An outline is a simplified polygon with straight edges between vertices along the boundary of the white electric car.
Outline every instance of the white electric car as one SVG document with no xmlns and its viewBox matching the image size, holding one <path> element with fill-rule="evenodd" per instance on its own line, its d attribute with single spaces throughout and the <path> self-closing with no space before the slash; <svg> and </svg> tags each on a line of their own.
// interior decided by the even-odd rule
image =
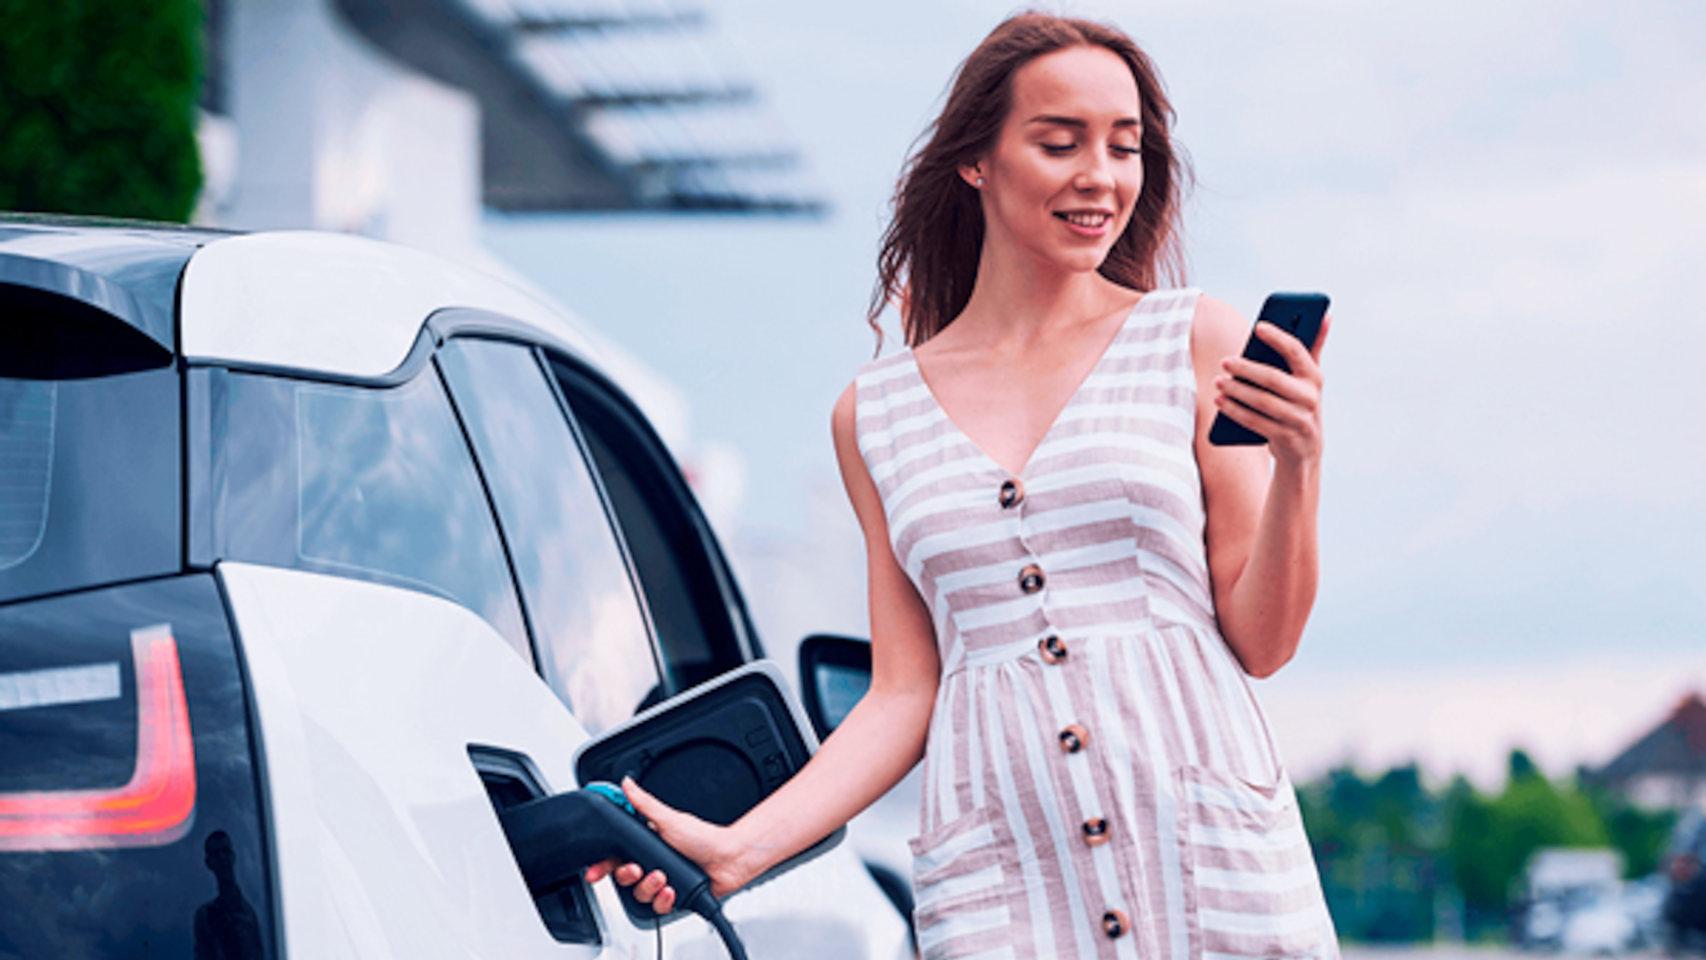
<svg viewBox="0 0 1706 960">
<path fill-rule="evenodd" d="M 497 810 L 573 787 L 576 747 L 649 706 L 762 655 L 724 557 L 664 446 L 570 322 L 510 285 L 408 249 L 352 237 L 306 233 L 236 235 L 142 225 L 0 217 L 0 957 L 584 958 L 724 955 L 712 929 L 694 916 L 651 930 L 628 921 L 610 884 L 576 884 L 536 900 L 524 885 Z M 890 958 L 910 955 L 903 916 L 847 844 L 728 900 L 727 912 L 753 957 Z"/>
</svg>

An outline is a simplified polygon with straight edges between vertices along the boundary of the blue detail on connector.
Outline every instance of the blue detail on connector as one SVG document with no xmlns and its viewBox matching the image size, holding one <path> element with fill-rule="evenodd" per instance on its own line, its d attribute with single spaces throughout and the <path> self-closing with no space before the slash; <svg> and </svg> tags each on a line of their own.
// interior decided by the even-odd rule
<svg viewBox="0 0 1706 960">
<path fill-rule="evenodd" d="M 611 802 L 621 807 L 631 815 L 638 816 L 637 811 L 628 799 L 623 791 L 618 785 L 604 781 L 594 781 L 585 785 L 584 790 L 597 794 L 604 797 Z"/>
</svg>

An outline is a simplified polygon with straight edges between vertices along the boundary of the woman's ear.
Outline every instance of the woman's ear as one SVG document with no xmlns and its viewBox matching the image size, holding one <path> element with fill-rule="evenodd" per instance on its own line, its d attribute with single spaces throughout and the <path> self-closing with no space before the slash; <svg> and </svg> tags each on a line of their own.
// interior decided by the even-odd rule
<svg viewBox="0 0 1706 960">
<path fill-rule="evenodd" d="M 977 164 L 961 165 L 958 171 L 960 176 L 967 184 L 975 189 L 981 189 L 984 185 L 985 181 L 982 171 L 982 163 Z"/>
</svg>

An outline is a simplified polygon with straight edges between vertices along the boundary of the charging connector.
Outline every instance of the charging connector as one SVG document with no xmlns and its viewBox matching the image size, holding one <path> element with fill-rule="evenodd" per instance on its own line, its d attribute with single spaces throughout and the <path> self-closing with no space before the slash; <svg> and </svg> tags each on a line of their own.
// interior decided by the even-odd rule
<svg viewBox="0 0 1706 960">
<path fill-rule="evenodd" d="M 648 870 L 662 870 L 677 893 L 677 906 L 699 915 L 714 927 L 734 960 L 746 960 L 745 949 L 712 892 L 709 877 L 694 863 L 663 841 L 638 815 L 619 788 L 609 783 L 591 783 L 585 788 L 523 803 L 500 812 L 500 820 L 529 890 L 536 898 L 579 879 L 590 865 L 612 858 L 639 863 Z M 618 888 L 633 915 L 651 909 L 635 900 L 629 887 Z"/>
</svg>

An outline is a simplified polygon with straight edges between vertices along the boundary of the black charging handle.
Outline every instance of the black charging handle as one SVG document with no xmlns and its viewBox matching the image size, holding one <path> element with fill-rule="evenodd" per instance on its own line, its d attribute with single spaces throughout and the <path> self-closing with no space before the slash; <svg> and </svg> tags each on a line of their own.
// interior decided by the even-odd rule
<svg viewBox="0 0 1706 960">
<path fill-rule="evenodd" d="M 499 812 L 500 821 L 530 892 L 538 898 L 582 877 L 587 866 L 612 858 L 638 863 L 647 870 L 662 870 L 677 893 L 676 904 L 708 920 L 720 936 L 733 960 L 746 960 L 745 947 L 724 915 L 706 873 L 651 830 L 613 784 L 595 783 L 585 788 L 525 802 Z M 618 887 L 621 897 L 637 906 L 630 887 Z"/>
<path fill-rule="evenodd" d="M 710 878 L 693 862 L 669 846 L 637 816 L 598 792 L 582 789 L 526 802 L 501 811 L 500 820 L 529 890 L 537 898 L 580 878 L 587 867 L 611 857 L 640 864 L 647 870 L 662 870 L 677 893 L 676 904 L 706 917 L 703 909 L 717 909 L 717 901 L 710 894 Z M 633 897 L 629 888 L 620 888 L 624 897 Z"/>
</svg>

